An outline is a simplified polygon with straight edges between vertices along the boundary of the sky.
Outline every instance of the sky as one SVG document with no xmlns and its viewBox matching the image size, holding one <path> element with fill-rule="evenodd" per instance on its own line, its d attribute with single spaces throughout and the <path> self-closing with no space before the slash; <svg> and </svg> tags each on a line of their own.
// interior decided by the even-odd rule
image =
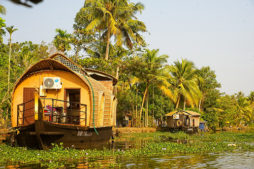
<svg viewBox="0 0 254 169">
<path fill-rule="evenodd" d="M 175 60 L 187 59 L 194 62 L 197 68 L 208 66 L 216 73 L 218 82 L 220 82 L 222 86 L 220 90 L 228 94 L 233 94 L 242 91 L 245 95 L 249 95 L 250 91 L 254 91 L 254 0 L 130 0 L 133 2 L 140 2 L 144 4 L 145 8 L 142 14 L 138 14 L 138 18 L 146 24 L 149 33 L 144 33 L 144 38 L 149 45 L 148 49 L 159 49 L 161 54 L 166 54 L 170 56 L 168 61 L 171 65 Z M 43 41 L 48 43 L 52 42 L 55 35 L 55 29 L 60 28 L 66 30 L 71 33 L 73 31 L 72 27 L 75 16 L 84 3 L 84 0 L 47 0 L 31 8 L 15 5 L 5 0 L 1 0 L 0 3 L 6 7 L 7 13 L 4 17 L 7 25 L 13 25 L 19 29 L 13 35 L 13 40 L 18 42 L 29 41 L 36 43 Z M 7 37 L 4 41 L 7 42 Z"/>
</svg>

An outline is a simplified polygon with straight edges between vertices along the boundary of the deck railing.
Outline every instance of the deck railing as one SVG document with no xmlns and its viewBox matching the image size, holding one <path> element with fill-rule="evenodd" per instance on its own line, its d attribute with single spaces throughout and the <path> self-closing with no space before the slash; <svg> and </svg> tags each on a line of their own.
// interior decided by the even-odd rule
<svg viewBox="0 0 254 169">
<path fill-rule="evenodd" d="M 34 99 L 33 99 L 31 100 L 30 100 L 26 102 L 22 103 L 18 105 L 17 106 L 17 126 L 26 125 L 28 125 L 34 122 Z"/>
<path fill-rule="evenodd" d="M 42 103 L 43 115 L 43 120 L 46 121 L 54 123 L 69 124 L 80 125 L 87 126 L 87 106 L 86 104 L 82 104 L 78 102 L 61 100 L 57 99 L 49 98 L 39 98 L 40 102 Z M 34 99 L 27 102 L 18 105 L 17 108 L 17 126 L 22 126 L 32 124 L 34 121 L 34 112 L 35 108 L 34 103 Z"/>
<path fill-rule="evenodd" d="M 49 98 L 40 98 L 43 106 L 45 120 L 56 123 L 69 124 L 81 124 L 86 126 L 87 124 L 87 106 L 86 104 L 82 104 L 78 102 L 70 101 L 66 101 L 57 99 Z"/>
</svg>

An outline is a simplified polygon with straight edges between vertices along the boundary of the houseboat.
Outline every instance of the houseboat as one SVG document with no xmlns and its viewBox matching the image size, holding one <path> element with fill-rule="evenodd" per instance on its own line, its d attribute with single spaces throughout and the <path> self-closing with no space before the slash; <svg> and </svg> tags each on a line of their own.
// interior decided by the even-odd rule
<svg viewBox="0 0 254 169">
<path fill-rule="evenodd" d="M 60 53 L 56 53 L 48 58 L 40 61 L 29 68 L 17 81 L 12 94 L 11 115 L 12 126 L 15 131 L 12 136 L 13 143 L 21 146 L 25 146 L 33 148 L 47 149 L 54 143 L 58 144 L 62 142 L 64 147 L 68 147 L 83 148 L 86 144 L 107 141 L 112 137 L 112 127 L 116 125 L 116 110 L 117 100 L 114 94 L 114 87 L 117 83 L 117 79 L 110 75 L 93 69 L 86 69 L 75 63 L 67 57 Z"/>
<path fill-rule="evenodd" d="M 200 119 L 200 114 L 196 112 L 187 110 L 183 110 L 181 111 L 175 111 L 168 113 L 164 116 L 166 116 L 167 127 L 171 130 L 177 130 L 190 131 L 197 132 L 199 127 Z"/>
</svg>

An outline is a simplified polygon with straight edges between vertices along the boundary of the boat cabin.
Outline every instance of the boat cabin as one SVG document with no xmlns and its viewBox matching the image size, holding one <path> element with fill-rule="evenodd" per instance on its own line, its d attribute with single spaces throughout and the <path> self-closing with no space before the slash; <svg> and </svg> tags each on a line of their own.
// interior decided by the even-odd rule
<svg viewBox="0 0 254 169">
<path fill-rule="evenodd" d="M 96 70 L 89 69 L 85 69 L 78 65 L 62 54 L 56 53 L 48 58 L 40 61 L 29 68 L 17 81 L 12 94 L 11 113 L 12 127 L 28 126 L 34 123 L 36 119 L 36 114 L 35 93 L 38 94 L 40 105 L 43 112 L 43 121 L 59 124 L 81 126 L 89 128 L 96 128 L 111 127 L 116 125 L 116 110 L 117 100 L 114 94 L 113 89 L 117 82 L 117 79 L 110 75 Z"/>
<path fill-rule="evenodd" d="M 198 129 L 199 125 L 200 118 L 200 114 L 196 112 L 190 111 L 174 111 L 164 115 L 166 116 L 167 126 L 168 128 L 173 129 L 181 129 L 185 130 L 192 129 Z"/>
</svg>

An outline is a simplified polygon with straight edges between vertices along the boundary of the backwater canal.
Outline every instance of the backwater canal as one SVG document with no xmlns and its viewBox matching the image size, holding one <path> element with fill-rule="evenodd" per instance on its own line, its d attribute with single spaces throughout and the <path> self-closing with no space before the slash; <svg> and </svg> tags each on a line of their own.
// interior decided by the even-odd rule
<svg viewBox="0 0 254 169">
<path fill-rule="evenodd" d="M 184 146 L 188 144 L 195 144 L 195 141 L 202 145 L 203 141 L 199 142 L 199 137 L 204 141 L 210 142 L 211 140 L 215 142 L 225 142 L 225 146 L 233 146 L 235 147 L 233 151 L 216 151 L 199 152 L 199 150 L 191 152 L 192 153 L 175 151 L 176 152 L 163 153 L 164 149 L 166 152 L 169 147 L 163 147 L 161 152 L 157 153 L 152 150 L 148 154 L 144 153 L 140 155 L 127 155 L 129 156 L 121 155 L 106 156 L 90 157 L 84 157 L 78 160 L 70 160 L 46 161 L 39 163 L 30 163 L 10 162 L 10 161 L 0 165 L 0 168 L 24 168 L 28 169 L 33 168 L 102 168 L 144 169 L 155 168 L 155 169 L 166 168 L 164 169 L 173 168 L 195 168 L 199 169 L 203 168 L 216 169 L 214 168 L 227 169 L 254 169 L 254 153 L 253 149 L 244 148 L 243 144 L 252 147 L 254 146 L 254 133 L 252 132 L 246 135 L 239 133 L 235 135 L 231 133 L 222 133 L 215 136 L 207 136 L 203 137 L 202 135 L 190 136 L 181 133 L 176 135 L 172 134 L 169 135 L 161 133 L 157 134 L 129 134 L 120 136 L 116 138 L 114 144 L 109 144 L 97 147 L 100 151 L 109 150 L 116 153 L 123 152 L 127 152 L 134 149 L 141 150 L 148 145 L 151 146 L 163 143 L 167 144 L 168 142 L 173 143 L 173 147 L 178 144 Z M 218 149 L 214 146 L 215 150 Z"/>
</svg>

